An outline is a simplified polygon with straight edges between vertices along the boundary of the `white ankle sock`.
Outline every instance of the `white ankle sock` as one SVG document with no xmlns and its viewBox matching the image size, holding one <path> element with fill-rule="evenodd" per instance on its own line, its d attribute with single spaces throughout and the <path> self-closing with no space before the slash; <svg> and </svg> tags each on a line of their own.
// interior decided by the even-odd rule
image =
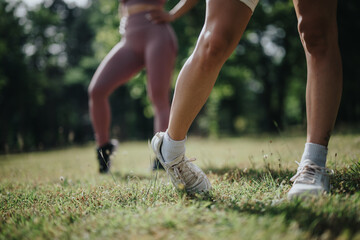
<svg viewBox="0 0 360 240">
<path fill-rule="evenodd" d="M 171 139 L 167 131 L 166 130 L 161 148 L 161 152 L 163 157 L 166 162 L 170 162 L 175 159 L 181 155 L 185 153 L 185 145 L 186 137 L 184 140 L 178 141 Z"/>
<path fill-rule="evenodd" d="M 304 161 L 305 159 L 309 159 L 315 163 L 316 164 L 322 167 L 325 167 L 326 163 L 326 159 L 328 150 L 326 146 L 321 145 L 312 143 L 306 143 L 305 146 L 304 153 L 303 153 L 301 161 Z"/>
</svg>

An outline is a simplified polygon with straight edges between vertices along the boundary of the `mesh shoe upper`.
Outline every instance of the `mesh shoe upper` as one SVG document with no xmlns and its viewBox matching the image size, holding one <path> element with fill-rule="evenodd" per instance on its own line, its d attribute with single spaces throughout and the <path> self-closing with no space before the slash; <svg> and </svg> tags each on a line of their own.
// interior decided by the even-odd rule
<svg viewBox="0 0 360 240">
<path fill-rule="evenodd" d="M 294 183 L 288 194 L 288 198 L 290 199 L 297 196 L 308 195 L 319 195 L 325 192 L 329 192 L 330 188 L 329 175 L 331 171 L 325 167 L 321 167 L 317 165 L 313 162 L 308 159 L 300 163 L 296 173 L 290 180 Z"/>
<path fill-rule="evenodd" d="M 160 133 L 155 134 L 151 142 L 152 149 L 170 177 L 172 182 L 177 189 L 184 190 L 189 193 L 196 193 L 207 192 L 211 189 L 211 185 L 207 177 L 203 171 L 199 167 L 192 163 L 196 159 L 189 159 L 182 155 L 170 162 L 166 162 L 163 158 L 161 152 L 161 146 L 163 141 L 164 133 L 160 131 Z"/>
</svg>

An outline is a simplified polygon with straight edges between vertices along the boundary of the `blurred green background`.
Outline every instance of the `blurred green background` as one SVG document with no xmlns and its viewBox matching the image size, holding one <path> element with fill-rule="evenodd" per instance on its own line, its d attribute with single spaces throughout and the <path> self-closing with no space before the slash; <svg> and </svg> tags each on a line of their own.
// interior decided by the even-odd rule
<svg viewBox="0 0 360 240">
<path fill-rule="evenodd" d="M 86 143 L 94 139 L 88 111 L 87 87 L 99 63 L 108 52 L 121 38 L 118 32 L 119 19 L 117 15 L 118 2 L 114 0 L 90 0 L 83 4 L 60 0 L 30 1 L 0 0 L 0 153 L 40 150 L 69 145 Z M 305 57 L 297 32 L 297 24 L 292 2 L 283 0 L 261 0 L 240 43 L 223 68 L 211 96 L 190 130 L 192 134 L 203 136 L 225 136 L 282 131 L 306 131 L 305 97 L 306 75 Z M 358 15 L 360 8 L 360 0 L 339 1 L 338 12 L 339 38 L 344 67 L 344 91 L 336 128 L 353 132 L 359 130 L 360 116 L 360 66 L 360 44 L 356 36 L 360 29 Z M 143 70 L 133 80 L 113 93 L 111 97 L 112 113 L 112 136 L 121 140 L 139 140 L 151 138 L 153 131 L 153 111 L 146 93 L 146 74 Z M 174 85 L 179 71 L 193 49 L 204 20 L 205 8 L 205 1 L 202 1 L 186 15 L 172 24 L 178 36 L 179 54 L 173 80 Z M 179 1 L 169 0 L 165 8 L 169 9 Z"/>
</svg>

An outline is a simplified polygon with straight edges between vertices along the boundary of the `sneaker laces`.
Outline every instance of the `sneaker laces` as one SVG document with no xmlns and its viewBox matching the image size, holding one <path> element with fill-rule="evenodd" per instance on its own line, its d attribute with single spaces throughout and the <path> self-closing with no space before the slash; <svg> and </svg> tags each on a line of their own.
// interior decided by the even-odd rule
<svg viewBox="0 0 360 240">
<path fill-rule="evenodd" d="M 302 167 L 300 163 L 296 161 L 296 162 L 299 166 L 297 170 L 297 172 L 290 180 L 290 181 L 298 183 L 312 184 L 315 183 L 316 179 L 316 177 L 315 179 L 316 174 L 320 174 L 328 176 L 333 173 L 333 170 L 327 169 L 329 168 L 319 166 L 315 164 L 308 164 Z"/>
<path fill-rule="evenodd" d="M 196 160 L 196 158 L 191 158 L 189 159 L 184 156 L 182 161 L 178 163 L 173 165 L 174 166 L 169 167 L 169 169 L 172 169 L 174 173 L 176 178 L 185 186 L 188 185 L 192 185 L 196 180 L 197 172 L 188 164 Z M 191 173 L 190 175 L 185 173 Z"/>
</svg>

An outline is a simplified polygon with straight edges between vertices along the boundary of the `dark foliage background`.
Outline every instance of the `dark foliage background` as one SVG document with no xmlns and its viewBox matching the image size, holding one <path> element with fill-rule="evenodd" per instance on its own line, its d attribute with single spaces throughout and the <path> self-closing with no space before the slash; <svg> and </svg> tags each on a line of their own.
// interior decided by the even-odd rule
<svg viewBox="0 0 360 240">
<path fill-rule="evenodd" d="M 91 0 L 86 8 L 66 3 L 62 0 L 48 0 L 41 4 L 31 8 L 21 1 L 12 1 L 0 0 L 0 152 L 38 150 L 78 143 L 84 143 L 93 140 L 93 133 L 90 122 L 87 103 L 87 87 L 96 68 L 105 55 L 121 38 L 118 31 L 117 1 Z M 291 1 L 277 0 L 262 0 L 258 6 L 243 38 L 234 52 L 223 68 L 211 96 L 192 127 L 191 133 L 206 136 L 234 135 L 282 130 L 289 131 L 295 128 L 304 130 L 306 126 L 305 103 L 306 71 L 304 54 L 298 37 L 296 18 Z M 339 36 L 344 68 L 344 91 L 338 119 L 338 128 L 346 126 L 354 131 L 360 120 L 360 98 L 358 92 L 360 88 L 360 71 L 359 64 L 360 46 L 355 34 L 360 31 L 360 24 L 357 14 L 360 8 L 360 1 L 339 1 L 338 14 Z M 129 83 L 115 91 L 111 98 L 113 119 L 112 126 L 112 136 L 123 140 L 146 139 L 152 136 L 153 111 L 146 94 L 146 74 L 143 70 Z M 205 2 L 201 2 L 185 16 L 172 24 L 178 36 L 179 54 L 173 81 L 175 83 L 178 72 L 193 49 L 204 20 Z M 178 1 L 170 0 L 167 5 L 168 10 Z"/>
</svg>

